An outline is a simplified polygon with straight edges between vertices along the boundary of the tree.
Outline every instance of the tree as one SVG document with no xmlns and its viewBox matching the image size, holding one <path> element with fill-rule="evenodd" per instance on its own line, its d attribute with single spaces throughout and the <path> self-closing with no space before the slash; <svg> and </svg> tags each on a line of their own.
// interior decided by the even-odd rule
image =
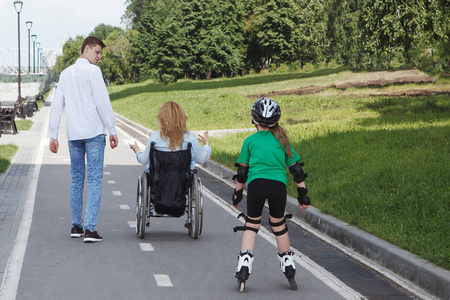
<svg viewBox="0 0 450 300">
<path fill-rule="evenodd" d="M 118 31 L 124 33 L 124 31 L 122 28 L 115 26 L 107 25 L 103 23 L 97 25 L 94 29 L 89 35 L 92 36 L 94 36 L 102 40 L 103 41 L 114 31 Z"/>
<path fill-rule="evenodd" d="M 98 65 L 102 70 L 104 76 L 108 82 L 112 82 L 118 84 L 126 83 L 132 81 L 136 81 L 138 77 L 138 73 L 134 72 L 131 62 L 132 60 L 131 48 L 132 46 L 130 40 L 132 35 L 137 33 L 131 30 L 125 34 L 121 29 L 119 30 L 115 30 L 108 35 L 104 42 L 107 46 L 103 51 L 102 59 L 99 61 Z"/>
<path fill-rule="evenodd" d="M 288 61 L 295 56 L 296 37 L 294 33 L 299 22 L 300 11 L 297 2 L 290 0 L 269 0 L 264 5 L 256 6 L 253 14 L 251 14 L 244 28 L 248 45 L 247 50 L 247 59 L 255 70 L 267 69 L 274 60 L 278 67 L 281 62 Z"/>
<path fill-rule="evenodd" d="M 64 43 L 62 55 L 58 56 L 55 64 L 52 69 L 52 77 L 57 79 L 62 71 L 71 65 L 75 63 L 76 60 L 80 57 L 81 53 L 81 47 L 84 40 L 84 36 L 79 35 L 74 38 L 70 38 Z"/>
<path fill-rule="evenodd" d="M 183 75 L 183 63 L 186 58 L 186 42 L 183 36 L 180 23 L 181 18 L 178 0 L 169 1 L 165 0 L 163 4 L 162 1 L 155 1 L 150 3 L 150 8 L 148 12 L 144 14 L 137 27 L 139 34 L 136 38 L 132 40 L 134 48 L 133 52 L 137 59 L 137 63 L 144 74 L 151 74 L 158 78 L 161 82 L 166 83 L 174 82 Z"/>
<path fill-rule="evenodd" d="M 359 52 L 360 32 L 358 28 L 358 24 L 360 13 L 357 0 L 331 0 L 324 4 L 326 7 L 327 22 L 326 23 L 326 42 L 325 57 L 328 62 L 334 60 L 338 63 L 343 64 L 356 65 L 356 58 Z"/>
</svg>

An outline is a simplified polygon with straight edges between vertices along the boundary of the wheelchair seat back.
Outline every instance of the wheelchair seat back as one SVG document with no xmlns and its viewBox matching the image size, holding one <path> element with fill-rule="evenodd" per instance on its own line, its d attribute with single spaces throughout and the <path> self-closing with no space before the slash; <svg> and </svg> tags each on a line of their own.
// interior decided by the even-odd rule
<svg viewBox="0 0 450 300">
<path fill-rule="evenodd" d="M 178 217 L 184 214 L 186 206 L 186 196 L 190 181 L 191 147 L 191 142 L 188 146 L 188 149 L 171 152 L 160 151 L 155 149 L 154 144 L 152 142 L 150 154 L 150 166 L 149 183 L 153 196 L 153 202 L 156 212 L 160 214 L 166 214 Z"/>
</svg>

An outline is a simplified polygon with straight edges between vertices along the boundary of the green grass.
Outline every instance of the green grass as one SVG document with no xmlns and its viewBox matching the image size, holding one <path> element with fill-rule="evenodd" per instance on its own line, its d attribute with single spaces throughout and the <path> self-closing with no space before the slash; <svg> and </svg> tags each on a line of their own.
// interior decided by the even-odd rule
<svg viewBox="0 0 450 300">
<path fill-rule="evenodd" d="M 368 97 L 368 88 L 353 88 L 339 93 L 327 91 L 311 96 L 290 95 L 275 98 L 282 108 L 281 125 L 287 129 L 293 145 L 305 163 L 305 170 L 310 175 L 307 179 L 307 185 L 314 206 L 325 212 L 416 254 L 446 269 L 450 269 L 450 240 L 447 235 L 450 222 L 450 146 L 450 97 L 446 95 L 423 97 Z M 254 100 L 247 99 L 247 95 L 311 85 L 326 85 L 338 80 L 351 77 L 351 71 L 337 69 L 318 76 L 297 73 L 257 76 L 209 81 L 187 81 L 168 86 L 159 85 L 148 81 L 138 84 L 111 88 L 111 94 L 115 111 L 147 127 L 156 128 L 155 116 L 162 103 L 169 100 L 179 101 L 188 112 L 190 130 L 251 127 L 250 108 Z M 238 157 L 241 145 L 248 133 L 240 133 L 211 139 L 212 159 L 231 167 Z M 385 92 L 421 88 L 450 88 L 450 81 L 443 79 L 434 84 L 393 86 L 370 90 Z M 293 181 L 289 180 L 288 191 L 292 196 L 296 194 Z"/>
<path fill-rule="evenodd" d="M 7 169 L 11 162 L 11 160 L 19 149 L 18 146 L 10 144 L 5 144 L 7 145 L 0 145 L 0 173 L 4 173 Z"/>
<path fill-rule="evenodd" d="M 25 131 L 30 130 L 33 124 L 34 123 L 30 120 L 22 119 L 17 119 L 15 120 L 18 131 L 25 130 Z"/>
</svg>

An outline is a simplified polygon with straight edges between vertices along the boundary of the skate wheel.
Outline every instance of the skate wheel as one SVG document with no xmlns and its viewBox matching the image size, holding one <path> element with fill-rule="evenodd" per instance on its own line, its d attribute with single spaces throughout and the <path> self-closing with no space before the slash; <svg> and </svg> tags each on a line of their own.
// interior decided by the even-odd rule
<svg viewBox="0 0 450 300">
<path fill-rule="evenodd" d="M 291 291 L 292 290 L 297 290 L 297 283 L 296 283 L 294 278 L 290 278 L 292 279 L 288 279 Z"/>
<path fill-rule="evenodd" d="M 241 281 L 243 282 L 238 282 L 239 286 L 239 290 L 242 294 L 244 292 L 245 288 L 245 282 Z"/>
</svg>

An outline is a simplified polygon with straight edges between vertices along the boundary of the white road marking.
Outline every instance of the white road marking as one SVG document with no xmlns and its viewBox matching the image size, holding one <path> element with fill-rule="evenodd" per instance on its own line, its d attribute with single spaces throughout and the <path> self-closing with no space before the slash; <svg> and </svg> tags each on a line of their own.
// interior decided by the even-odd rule
<svg viewBox="0 0 450 300">
<path fill-rule="evenodd" d="M 115 180 L 108 180 L 107 183 L 110 184 L 116 184 Z"/>
<path fill-rule="evenodd" d="M 116 196 L 121 196 L 122 195 L 120 191 L 112 191 L 113 195 Z"/>
<path fill-rule="evenodd" d="M 129 221 L 127 222 L 129 226 L 130 227 L 134 227 L 135 229 L 136 225 L 136 221 Z"/>
<path fill-rule="evenodd" d="M 120 209 L 127 210 L 131 209 L 130 208 L 129 205 L 119 205 Z"/>
<path fill-rule="evenodd" d="M 171 287 L 173 286 L 170 279 L 168 275 L 158 274 L 154 274 L 154 277 L 158 286 L 165 287 Z"/>
<path fill-rule="evenodd" d="M 339 294 L 345 299 L 368 299 L 345 284 L 332 274 L 316 263 L 297 249 L 291 246 L 291 250 L 295 253 L 294 260 L 305 269 L 309 271 L 313 275 Z M 222 199 L 203 186 L 203 194 L 232 215 L 236 216 L 241 212 L 229 205 L 228 205 L 226 201 Z M 277 246 L 276 241 L 272 234 L 264 227 L 260 227 L 259 235 L 276 247 Z M 238 219 L 244 224 L 245 222 L 242 218 Z"/>
<path fill-rule="evenodd" d="M 128 144 L 134 144 L 134 142 L 137 142 L 138 146 L 142 152 L 145 148 L 147 146 L 135 139 L 137 138 L 135 138 L 130 135 L 125 131 L 118 127 L 116 127 L 116 130 L 122 132 L 120 133 L 126 137 L 126 138 L 120 140 L 123 142 L 128 146 L 130 145 Z M 148 138 L 150 136 L 140 133 L 143 135 Z M 129 126 L 129 125 L 123 122 L 121 122 L 127 126 Z M 138 132 L 140 132 L 135 129 L 134 130 Z"/>
<path fill-rule="evenodd" d="M 142 251 L 154 251 L 154 249 L 152 245 L 150 244 L 152 243 L 139 243 L 140 247 Z"/>
<path fill-rule="evenodd" d="M 103 172 L 104 175 L 111 175 L 111 172 Z"/>
</svg>

